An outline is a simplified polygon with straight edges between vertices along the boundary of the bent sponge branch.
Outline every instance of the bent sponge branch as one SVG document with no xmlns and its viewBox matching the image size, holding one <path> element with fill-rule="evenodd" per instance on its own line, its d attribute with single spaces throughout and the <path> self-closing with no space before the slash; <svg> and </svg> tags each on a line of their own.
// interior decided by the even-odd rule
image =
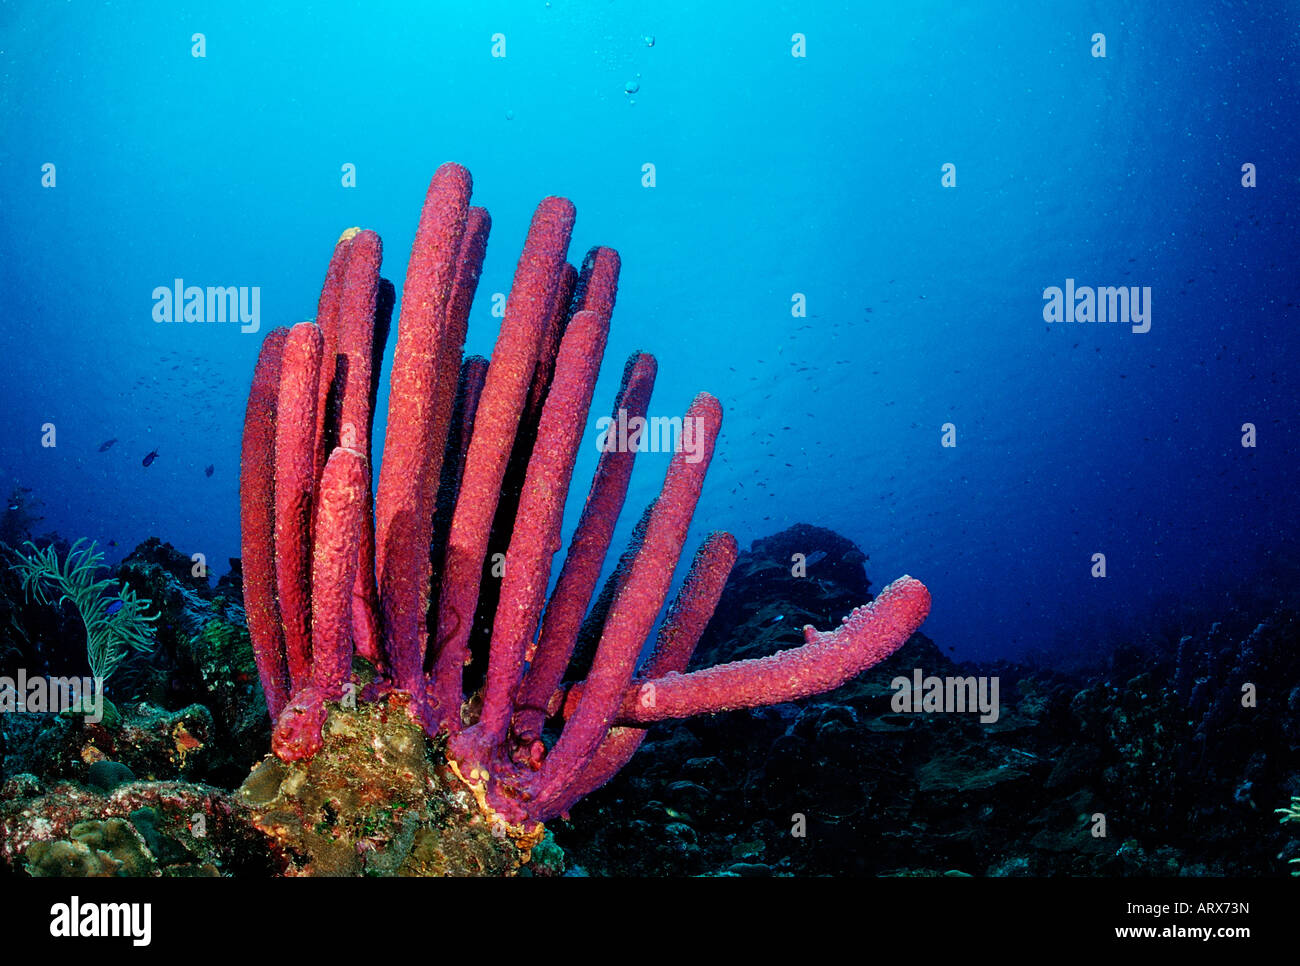
<svg viewBox="0 0 1300 966">
<path fill-rule="evenodd" d="M 247 404 L 241 473 L 241 527 L 246 610 L 261 679 L 275 724 L 272 750 L 285 761 L 306 758 L 320 749 L 327 706 L 349 687 L 353 654 L 373 662 L 379 676 L 362 697 L 398 696 L 429 735 L 445 733 L 450 768 L 473 790 L 482 807 L 516 834 L 528 835 L 609 779 L 629 760 L 651 722 L 788 701 L 833 689 L 899 648 L 929 614 L 930 595 L 921 582 L 904 576 L 830 632 L 805 628 L 805 645 L 764 658 L 684 673 L 737 555 L 734 537 L 715 532 L 702 544 L 639 672 L 637 660 L 666 600 L 720 430 L 723 407 L 707 392 L 694 398 L 683 424 L 699 434 L 671 458 L 660 494 L 647 508 L 613 577 L 594 607 L 593 596 L 625 498 L 636 448 L 603 452 L 553 593 L 546 599 L 565 506 L 616 299 L 620 260 L 611 248 L 592 248 L 577 271 L 565 262 L 576 211 L 567 199 L 546 198 L 533 215 L 490 364 L 461 355 L 490 225 L 487 212 L 470 206 L 471 175 L 460 165 L 446 164 L 431 179 L 408 266 L 398 330 L 380 477 L 372 503 L 371 431 L 378 373 L 393 303 L 391 286 L 379 276 L 382 248 L 377 234 L 352 228 L 338 239 L 314 322 L 271 331 L 263 342 Z M 637 352 L 627 362 L 613 412 L 644 416 L 656 374 L 654 358 Z M 462 671 L 470 659 L 476 610 L 491 618 L 484 686 L 467 699 Z M 600 640 L 585 681 L 563 684 L 585 616 Z M 498 543 L 506 548 L 500 587 L 483 587 L 485 561 Z M 559 738 L 549 747 L 542 734 L 548 719 L 560 724 Z"/>
</svg>

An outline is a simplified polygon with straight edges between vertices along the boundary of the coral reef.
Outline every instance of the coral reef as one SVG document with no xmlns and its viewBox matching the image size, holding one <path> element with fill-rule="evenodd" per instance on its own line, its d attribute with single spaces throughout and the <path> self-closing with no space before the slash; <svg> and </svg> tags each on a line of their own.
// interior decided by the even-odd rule
<svg viewBox="0 0 1300 966">
<path fill-rule="evenodd" d="M 732 660 L 758 658 L 801 644 L 803 625 L 829 624 L 872 595 L 865 565 L 867 558 L 852 542 L 829 529 L 797 523 L 783 531 L 754 541 L 750 549 L 738 554 L 732 573 L 695 651 L 691 667 L 703 667 Z M 778 602 L 787 605 L 779 610 L 773 608 Z M 802 559 L 798 572 L 794 564 Z"/>
<path fill-rule="evenodd" d="M 92 767 L 101 762 L 114 762 L 130 770 L 133 774 L 153 779 L 200 778 L 209 774 L 209 745 L 213 742 L 214 723 L 208 708 L 197 704 L 170 712 L 147 703 L 118 705 L 99 722 L 92 722 L 79 713 L 30 716 L 37 726 L 14 750 L 7 763 L 8 770 L 17 773 L 39 769 L 42 776 L 90 782 Z"/>
<path fill-rule="evenodd" d="M 34 771 L 48 778 L 87 781 L 88 771 L 100 762 L 114 762 L 140 776 L 162 780 L 183 778 L 234 787 L 264 753 L 269 737 L 267 717 L 240 602 L 238 579 L 223 578 L 214 591 L 206 577 L 195 576 L 195 563 L 169 545 L 152 538 L 135 549 L 112 574 L 130 592 L 155 602 L 154 647 L 147 653 L 133 653 L 117 670 L 107 686 L 115 701 L 104 701 L 102 721 L 92 722 L 78 714 L 17 713 L 0 715 L 0 777 Z M 0 567 L 0 615 L 7 615 L 15 652 L 2 668 L 7 675 L 22 667 L 31 675 L 86 673 L 83 622 L 72 613 L 26 603 L 16 571 Z"/>
<path fill-rule="evenodd" d="M 540 862 L 525 866 L 532 856 L 493 826 L 479 808 L 473 794 L 449 769 L 441 742 L 428 742 L 422 729 L 412 721 L 395 694 L 377 702 L 365 702 L 351 709 L 332 704 L 327 712 L 322 748 L 312 757 L 287 763 L 272 755 L 257 765 L 237 793 L 237 799 L 251 810 L 251 822 L 274 841 L 287 875 L 374 876 L 514 875 L 525 870 L 559 872 Z"/>
<path fill-rule="evenodd" d="M 27 852 L 26 859 L 29 872 L 34 876 L 77 877 L 140 876 L 151 875 L 156 867 L 139 833 L 125 820 L 118 818 L 83 821 L 72 827 L 67 839 L 32 843 Z"/>
<path fill-rule="evenodd" d="M 321 751 L 293 762 L 260 755 L 270 735 L 255 681 L 237 685 L 234 671 L 256 675 L 239 605 L 239 569 L 212 588 L 192 577 L 190 559 L 156 540 L 133 552 L 124 580 L 161 603 L 154 666 L 169 685 L 160 692 L 174 711 L 123 699 L 116 718 L 92 726 L 72 716 L 1 715 L 8 778 L 0 789 L 0 875 L 477 875 L 481 874 L 1043 876 L 1287 875 L 1300 852 L 1294 819 L 1279 824 L 1277 806 L 1300 793 L 1300 622 L 1273 594 L 1220 620 L 1217 604 L 1165 636 L 1126 638 L 1100 668 L 1067 672 L 1013 664 L 956 664 L 920 633 L 887 659 L 832 693 L 768 707 L 623 729 L 619 740 L 639 748 L 629 763 L 536 841 L 504 834 L 446 760 L 446 736 L 428 737 L 412 719 L 401 691 L 377 692 L 366 661 L 353 662 L 358 700 L 326 703 Z M 702 666 L 767 656 L 800 643 L 800 624 L 822 622 L 869 595 L 864 554 L 837 533 L 800 524 L 741 550 L 691 661 Z M 891 710 L 891 679 L 919 667 L 932 674 L 996 674 L 1002 679 L 1001 716 L 990 725 L 962 715 L 901 714 Z M 227 698 L 257 708 L 260 739 L 250 731 L 237 746 L 217 712 Z M 71 618 L 65 645 L 84 659 L 79 619 Z M 20 588 L 0 569 L 0 590 L 21 596 Z M 1243 705 L 1243 683 L 1258 690 L 1257 707 Z M 728 558 L 736 548 L 716 537 L 711 550 Z M 1106 835 L 1093 835 L 1095 815 L 1106 816 Z M 38 607 L 25 616 L 44 622 L 50 608 Z M 189 828 L 202 815 L 203 837 Z"/>
<path fill-rule="evenodd" d="M 200 703 L 211 713 L 213 727 L 200 774 L 201 779 L 235 786 L 247 773 L 250 766 L 264 754 L 269 735 L 266 707 L 257 678 L 257 671 L 243 611 L 238 568 L 218 581 L 215 589 L 190 558 L 169 545 L 152 538 L 134 549 L 116 571 L 122 580 L 154 600 L 161 613 L 157 625 L 157 647 L 150 663 L 141 667 L 127 666 L 126 672 L 133 696 L 175 710 Z"/>
<path fill-rule="evenodd" d="M 536 841 L 542 822 L 560 815 L 626 764 L 651 722 L 792 700 L 835 688 L 898 649 L 927 617 L 930 594 L 920 582 L 904 576 L 828 633 L 804 627 L 798 646 L 765 657 L 685 672 L 736 553 L 731 536 L 717 533 L 702 546 L 639 674 L 638 658 L 664 604 L 720 429 L 719 401 L 702 392 L 690 406 L 659 497 L 645 510 L 629 548 L 585 622 L 598 643 L 583 681 L 563 683 L 622 506 L 636 446 L 606 446 L 553 596 L 545 599 L 571 477 L 613 311 L 620 265 L 617 252 L 593 247 L 577 271 L 565 261 L 575 214 L 570 201 L 547 197 L 534 214 L 487 372 L 461 355 L 490 223 L 486 211 L 469 206 L 470 175 L 449 163 L 432 178 L 412 250 L 402 300 L 380 479 L 371 505 L 371 431 L 379 368 L 393 304 L 392 287 L 379 276 L 382 248 L 377 234 L 350 228 L 334 247 L 315 322 L 274 330 L 264 339 L 247 405 L 240 482 L 244 588 L 249 630 L 274 727 L 273 750 L 286 763 L 319 754 L 330 705 L 354 693 L 353 656 L 369 661 L 379 675 L 363 697 L 395 695 L 430 736 L 445 736 L 449 763 L 487 815 L 524 841 Z M 629 360 L 614 411 L 644 414 L 656 367 L 651 357 L 638 353 Z M 467 700 L 464 667 L 474 658 L 475 627 L 490 627 L 483 686 Z M 547 719 L 561 725 L 553 743 L 543 733 Z"/>
<path fill-rule="evenodd" d="M 1168 642 L 1142 637 L 1099 668 L 1066 673 L 1018 664 L 955 663 L 920 633 L 888 659 L 834 692 L 804 702 L 654 726 L 630 765 L 552 830 L 571 863 L 596 875 L 939 875 L 956 871 L 983 876 L 1285 876 L 1300 847 L 1290 825 L 1278 824 L 1274 806 L 1300 791 L 1300 622 L 1274 599 L 1265 619 L 1229 625 L 1206 616 L 1202 630 Z M 756 542 L 739 555 L 715 618 L 700 644 L 707 662 L 788 646 L 787 623 L 815 619 L 824 601 L 843 601 L 861 594 L 863 554 L 835 534 L 800 525 Z M 991 725 L 961 714 L 899 714 L 892 710 L 890 680 L 920 667 L 928 674 L 999 675 L 1002 715 Z M 802 577 L 791 576 L 791 554 L 826 552 Z M 1259 689 L 1258 707 L 1242 706 L 1246 682 Z M 1094 834 L 1098 814 L 1106 816 L 1105 835 Z M 803 835 L 793 832 L 795 815 L 803 816 Z"/>
<path fill-rule="evenodd" d="M 0 861 L 35 876 L 170 876 L 269 875 L 280 871 L 274 843 L 252 824 L 248 810 L 226 792 L 207 786 L 176 782 L 130 781 L 107 793 L 70 782 L 44 783 L 34 775 L 16 775 L 0 787 Z"/>
</svg>

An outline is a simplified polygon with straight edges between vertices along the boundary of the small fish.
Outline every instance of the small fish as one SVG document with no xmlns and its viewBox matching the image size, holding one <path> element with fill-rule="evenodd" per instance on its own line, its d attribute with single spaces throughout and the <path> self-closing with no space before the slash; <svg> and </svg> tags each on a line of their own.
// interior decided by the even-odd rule
<svg viewBox="0 0 1300 966">
<path fill-rule="evenodd" d="M 107 545 L 114 548 L 118 546 L 117 541 L 114 539 L 109 540 Z"/>
<path fill-rule="evenodd" d="M 117 599 L 112 601 L 107 608 L 106 613 L 111 616 L 119 611 L 123 607 L 123 602 L 121 599 Z"/>
<path fill-rule="evenodd" d="M 154 449 L 145 456 L 142 461 L 142 466 L 146 467 L 150 466 L 159 455 L 158 451 Z"/>
<path fill-rule="evenodd" d="M 814 565 L 827 557 L 826 551 L 818 550 L 807 556 L 805 563 L 808 566 Z"/>
<path fill-rule="evenodd" d="M 206 467 L 205 472 L 205 477 L 212 477 L 214 473 L 215 467 L 212 463 Z"/>
<path fill-rule="evenodd" d="M 118 440 L 115 438 L 111 438 L 100 445 L 98 449 L 99 452 L 104 452 L 111 448 Z"/>
</svg>

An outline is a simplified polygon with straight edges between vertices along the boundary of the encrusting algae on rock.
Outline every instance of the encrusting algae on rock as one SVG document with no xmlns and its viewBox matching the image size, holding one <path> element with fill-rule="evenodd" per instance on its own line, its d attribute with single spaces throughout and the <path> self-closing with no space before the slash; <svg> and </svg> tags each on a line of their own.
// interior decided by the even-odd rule
<svg viewBox="0 0 1300 966">
<path fill-rule="evenodd" d="M 412 721 L 399 697 L 353 707 L 329 704 L 321 749 L 310 758 L 287 763 L 271 754 L 256 766 L 235 797 L 252 812 L 252 823 L 270 837 L 285 863 L 285 874 L 320 876 L 388 875 L 411 876 L 559 874 L 559 849 L 523 849 L 506 830 L 485 816 L 470 789 L 449 772 L 442 741 L 427 739 L 421 728 Z"/>
</svg>

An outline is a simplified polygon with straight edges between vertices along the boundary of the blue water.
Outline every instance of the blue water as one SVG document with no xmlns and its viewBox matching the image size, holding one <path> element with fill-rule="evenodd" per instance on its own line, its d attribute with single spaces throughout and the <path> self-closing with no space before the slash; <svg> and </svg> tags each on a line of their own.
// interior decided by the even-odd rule
<svg viewBox="0 0 1300 966">
<path fill-rule="evenodd" d="M 1193 607 L 1229 587 L 1267 579 L 1296 551 L 1297 399 L 1298 30 L 1294 4 L 1193 2 L 815 4 L 555 3 L 333 4 L 285 14 L 266 4 L 0 4 L 0 284 L 3 288 L 0 486 L 31 486 L 49 529 L 98 540 L 115 560 L 150 534 L 207 557 L 216 575 L 239 550 L 237 479 L 243 405 L 259 343 L 270 327 L 312 317 L 332 245 L 346 226 L 373 227 L 385 239 L 385 275 L 400 286 L 424 191 L 439 162 L 464 162 L 495 221 L 466 351 L 489 354 L 498 326 L 487 296 L 506 291 L 536 201 L 560 193 L 579 208 L 570 261 L 595 243 L 618 248 L 624 267 L 606 362 L 590 418 L 607 415 L 626 355 L 645 348 L 661 363 L 651 413 L 678 415 L 701 388 L 725 401 L 725 426 L 691 539 L 723 527 L 747 542 L 802 520 L 837 529 L 863 547 L 876 586 L 906 572 L 927 581 L 935 600 L 926 631 L 959 656 L 1013 655 L 1056 646 L 1086 654 L 1105 635 Z M 225 324 L 154 323 L 151 291 L 181 277 L 187 284 L 260 286 L 260 333 Z M 1043 322 L 1043 289 L 1066 282 L 1151 287 L 1152 327 Z M 641 455 L 618 546 L 663 477 L 665 456 Z M 565 529 L 571 532 L 595 462 L 595 445 L 582 449 Z M 1090 577 L 1093 553 L 1106 554 L 1107 578 Z M 1094 32 L 1106 34 L 1106 58 L 1090 56 Z M 956 164 L 957 187 L 941 187 L 943 164 Z M 1257 426 L 1257 447 L 1240 446 L 1245 422 Z M 1256 164 L 1258 187 L 1241 186 L 1245 162 Z M 340 186 L 343 164 L 356 165 L 356 188 Z M 807 57 L 792 57 L 792 34 L 805 34 Z M 793 294 L 807 296 L 807 317 L 792 317 Z M 206 57 L 191 56 L 193 33 L 206 35 Z M 494 33 L 506 35 L 506 57 L 491 57 Z M 644 163 L 656 165 L 656 187 L 641 186 Z M 375 439 L 382 440 L 386 392 L 381 390 Z M 45 423 L 55 424 L 56 446 L 41 446 Z M 958 445 L 939 445 L 951 421 Z"/>
</svg>

